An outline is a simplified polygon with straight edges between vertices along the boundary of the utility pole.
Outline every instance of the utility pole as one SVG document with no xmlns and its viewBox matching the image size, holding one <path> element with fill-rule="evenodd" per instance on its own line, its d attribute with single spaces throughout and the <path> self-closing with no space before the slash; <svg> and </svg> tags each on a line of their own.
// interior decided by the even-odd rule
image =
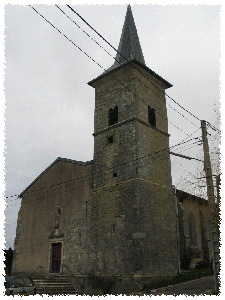
<svg viewBox="0 0 225 300">
<path fill-rule="evenodd" d="M 216 216 L 216 207 L 214 193 L 214 189 L 212 173 L 210 158 L 208 142 L 207 136 L 206 121 L 201 121 L 202 135 L 204 155 L 204 169 L 206 174 L 207 188 L 208 199 L 209 209 L 209 219 L 211 227 L 211 238 L 212 256 L 214 273 L 215 289 L 215 290 L 219 291 L 219 279 L 220 265 L 219 242 L 219 229 L 218 224 L 219 220 Z"/>
</svg>

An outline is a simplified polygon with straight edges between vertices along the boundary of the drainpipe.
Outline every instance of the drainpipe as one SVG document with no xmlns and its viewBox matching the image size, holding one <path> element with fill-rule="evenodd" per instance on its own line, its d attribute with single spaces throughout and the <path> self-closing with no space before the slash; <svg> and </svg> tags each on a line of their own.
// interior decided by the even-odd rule
<svg viewBox="0 0 225 300">
<path fill-rule="evenodd" d="M 177 247 L 178 263 L 178 271 L 180 276 L 181 274 L 180 259 L 180 251 L 179 249 L 180 245 L 179 232 L 178 211 L 178 207 L 176 194 L 176 190 L 175 186 L 173 186 L 175 198 L 176 214 L 176 223 L 177 239 Z"/>
</svg>

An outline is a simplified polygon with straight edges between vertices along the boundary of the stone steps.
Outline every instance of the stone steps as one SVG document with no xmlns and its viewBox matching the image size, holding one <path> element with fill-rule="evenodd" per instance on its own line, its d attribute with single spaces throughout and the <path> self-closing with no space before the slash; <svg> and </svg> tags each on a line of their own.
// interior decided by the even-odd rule
<svg viewBox="0 0 225 300">
<path fill-rule="evenodd" d="M 68 277 L 64 276 L 59 276 L 55 275 L 57 276 L 50 276 L 33 278 L 36 288 L 36 293 L 39 294 L 58 295 L 68 295 L 77 294 L 77 293 L 72 286 L 69 281 Z"/>
</svg>

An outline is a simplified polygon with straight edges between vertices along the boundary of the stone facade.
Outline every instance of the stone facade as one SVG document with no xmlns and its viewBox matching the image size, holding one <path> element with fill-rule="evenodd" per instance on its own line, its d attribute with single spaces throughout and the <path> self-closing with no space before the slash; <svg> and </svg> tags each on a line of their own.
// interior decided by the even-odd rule
<svg viewBox="0 0 225 300">
<path fill-rule="evenodd" d="M 19 214 L 14 252 L 15 258 L 13 264 L 13 271 L 17 273 L 26 273 L 30 274 L 34 272 L 38 274 L 42 273 L 47 274 L 52 272 L 51 267 L 51 259 L 52 243 L 62 243 L 62 264 L 66 255 L 64 248 L 64 239 L 67 235 L 68 228 L 71 220 L 75 212 L 79 210 L 87 200 L 92 187 L 92 162 L 83 163 L 65 159 L 58 158 L 55 162 L 36 179 L 21 195 L 22 200 Z"/>
<path fill-rule="evenodd" d="M 185 268 L 185 258 L 188 250 L 192 249 L 196 249 L 199 253 L 198 257 L 193 260 L 190 267 L 194 267 L 197 262 L 201 261 L 207 264 L 211 259 L 210 229 L 209 214 L 209 210 L 208 201 L 202 198 L 177 190 L 176 195 L 178 205 L 179 209 L 179 238 L 180 240 L 179 245 L 181 265 L 181 268 Z"/>
<path fill-rule="evenodd" d="M 174 192 L 172 185 L 169 153 L 162 150 L 169 147 L 169 136 L 167 132 L 167 125 L 165 97 L 164 92 L 156 93 L 154 85 L 146 79 L 144 88 L 140 80 L 141 76 L 137 69 L 153 78 L 151 71 L 144 68 L 134 61 L 133 61 L 89 83 L 95 88 L 95 102 L 96 100 L 94 135 L 95 140 L 94 144 L 93 187 L 90 205 L 96 208 L 95 214 L 90 216 L 91 228 L 95 228 L 96 234 L 92 243 L 96 243 L 95 250 L 101 254 L 93 267 L 93 272 L 97 274 L 111 275 L 130 274 L 140 274 L 150 276 L 158 274 L 176 274 L 178 269 L 177 246 L 176 217 L 176 208 Z M 108 110 L 118 106 L 118 121 L 114 124 L 108 127 Z M 148 104 L 162 114 L 156 115 L 156 126 L 152 126 L 148 120 Z M 154 76 L 154 81 L 164 89 L 170 86 L 167 82 Z M 109 136 L 113 137 L 109 144 L 108 140 Z"/>
<path fill-rule="evenodd" d="M 65 274 L 71 277 L 71 282 L 78 292 L 86 294 L 125 293 L 141 289 L 144 283 L 157 276 L 169 275 L 174 276 L 179 272 L 180 257 L 184 256 L 188 245 L 194 245 L 202 249 L 202 258 L 206 259 L 207 251 L 206 243 L 208 234 L 206 226 L 207 201 L 193 197 L 180 191 L 175 196 L 175 190 L 172 186 L 165 90 L 173 86 L 151 70 L 145 65 L 130 7 L 129 5 L 119 47 L 126 57 L 126 61 L 118 62 L 97 78 L 88 83 L 95 89 L 94 142 L 94 160 L 86 163 L 59 158 L 50 166 L 21 194 L 22 202 L 18 220 L 17 234 L 15 242 L 15 256 L 13 268 L 14 273 L 25 273 L 38 275 Z"/>
</svg>

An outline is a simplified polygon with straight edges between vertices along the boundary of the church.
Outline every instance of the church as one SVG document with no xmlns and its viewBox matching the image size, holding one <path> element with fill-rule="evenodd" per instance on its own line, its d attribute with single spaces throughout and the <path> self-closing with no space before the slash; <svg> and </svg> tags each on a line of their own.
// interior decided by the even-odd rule
<svg viewBox="0 0 225 300">
<path fill-rule="evenodd" d="M 94 134 L 94 149 L 93 160 L 85 162 L 62 158 L 58 158 L 39 175 L 19 196 L 22 200 L 17 222 L 17 229 L 14 248 L 13 273 L 32 274 L 39 276 L 67 275 L 78 292 L 86 294 L 100 294 L 100 282 L 110 282 L 109 292 L 116 294 L 137 291 L 143 283 L 157 276 L 176 275 L 180 272 L 187 247 L 192 246 L 200 249 L 200 260 L 209 260 L 208 205 L 207 201 L 175 189 L 172 184 L 167 113 L 166 107 L 165 90 L 172 87 L 171 84 L 146 66 L 131 9 L 129 4 L 114 64 L 102 74 L 88 83 L 95 91 Z"/>
</svg>

